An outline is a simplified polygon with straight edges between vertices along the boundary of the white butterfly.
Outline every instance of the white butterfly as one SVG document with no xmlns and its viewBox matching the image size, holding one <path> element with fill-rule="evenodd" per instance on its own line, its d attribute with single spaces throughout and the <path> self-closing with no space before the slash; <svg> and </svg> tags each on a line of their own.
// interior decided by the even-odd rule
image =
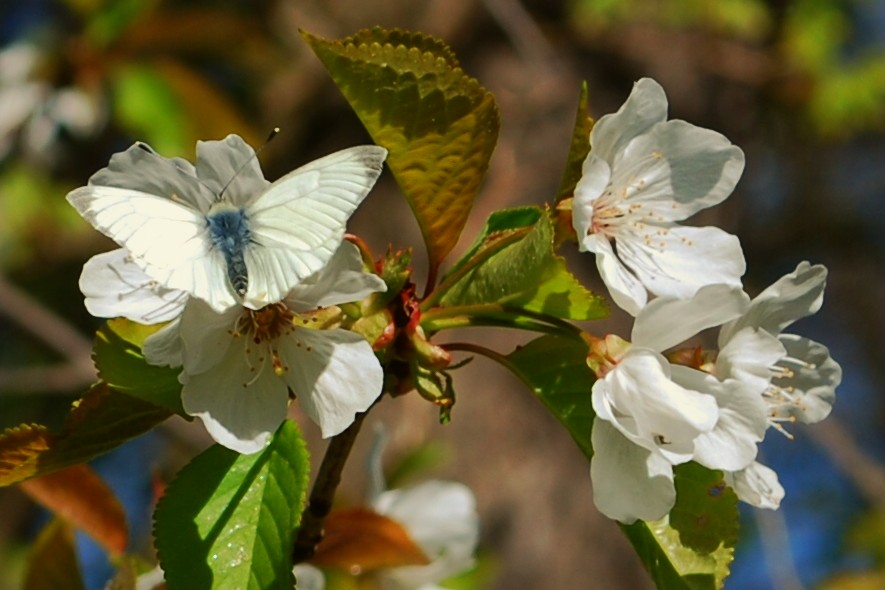
<svg viewBox="0 0 885 590">
<path fill-rule="evenodd" d="M 283 299 L 293 286 L 325 266 L 343 240 L 346 221 L 374 185 L 388 151 L 378 146 L 360 146 L 339 151 L 303 166 L 271 184 L 264 178 L 253 149 L 239 136 L 231 135 L 221 141 L 198 142 L 196 166 L 181 158 L 166 159 L 141 142 L 112 157 L 108 166 L 91 177 L 87 186 L 71 191 L 66 198 L 87 221 L 128 250 L 137 264 L 164 288 L 181 290 L 205 301 L 218 313 L 238 303 L 255 310 Z"/>
</svg>

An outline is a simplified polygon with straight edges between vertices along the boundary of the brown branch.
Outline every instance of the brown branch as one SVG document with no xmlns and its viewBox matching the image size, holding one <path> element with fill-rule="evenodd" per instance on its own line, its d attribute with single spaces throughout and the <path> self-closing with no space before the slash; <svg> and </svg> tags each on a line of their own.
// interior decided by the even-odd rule
<svg viewBox="0 0 885 590">
<path fill-rule="evenodd" d="M 92 343 L 62 318 L 41 305 L 25 293 L 14 286 L 0 274 L 0 312 L 68 359 L 74 362 L 91 357 Z"/>
<path fill-rule="evenodd" d="M 335 493 L 340 482 L 343 469 L 368 410 L 366 412 L 357 414 L 353 423 L 345 430 L 331 440 L 319 469 L 307 506 L 303 513 L 292 555 L 294 564 L 304 562 L 314 555 L 317 546 L 323 538 L 323 523 L 331 510 Z"/>
</svg>

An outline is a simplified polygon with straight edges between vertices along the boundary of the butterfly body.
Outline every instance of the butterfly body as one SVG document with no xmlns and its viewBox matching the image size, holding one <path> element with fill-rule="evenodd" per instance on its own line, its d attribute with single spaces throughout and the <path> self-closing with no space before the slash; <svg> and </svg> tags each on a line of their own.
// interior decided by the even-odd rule
<svg viewBox="0 0 885 590">
<path fill-rule="evenodd" d="M 248 273 L 244 254 L 246 246 L 252 241 L 252 235 L 249 229 L 248 217 L 244 209 L 233 207 L 225 203 L 220 203 L 210 211 L 206 219 L 209 229 L 209 236 L 213 246 L 219 249 L 224 257 L 228 277 L 235 291 L 242 297 L 246 292 L 248 284 Z"/>
</svg>

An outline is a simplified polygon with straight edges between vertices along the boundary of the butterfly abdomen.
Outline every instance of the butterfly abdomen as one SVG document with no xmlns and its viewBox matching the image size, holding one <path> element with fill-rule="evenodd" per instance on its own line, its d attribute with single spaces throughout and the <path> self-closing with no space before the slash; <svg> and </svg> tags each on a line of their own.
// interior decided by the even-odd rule
<svg viewBox="0 0 885 590">
<path fill-rule="evenodd" d="M 243 209 L 225 209 L 211 214 L 207 216 L 210 238 L 213 245 L 221 250 L 226 263 L 228 277 L 235 291 L 242 296 L 247 292 L 248 274 L 244 258 L 244 248 L 250 243 L 251 237 L 247 217 Z"/>
</svg>

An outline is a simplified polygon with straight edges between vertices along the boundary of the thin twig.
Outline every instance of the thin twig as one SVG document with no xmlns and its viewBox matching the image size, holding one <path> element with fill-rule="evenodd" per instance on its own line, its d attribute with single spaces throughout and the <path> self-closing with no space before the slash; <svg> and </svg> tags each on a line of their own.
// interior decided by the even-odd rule
<svg viewBox="0 0 885 590">
<path fill-rule="evenodd" d="M 4 395 L 15 394 L 31 394 L 35 393 L 46 394 L 69 394 L 73 391 L 94 383 L 96 379 L 96 373 L 91 358 L 85 357 L 79 360 L 48 366 L 26 367 L 7 370 L 0 370 L 0 390 Z"/>
<path fill-rule="evenodd" d="M 68 359 L 77 363 L 83 358 L 90 358 L 93 344 L 62 318 L 52 312 L 35 301 L 31 297 L 8 282 L 4 277 L 0 274 L 0 312 Z"/>
<path fill-rule="evenodd" d="M 833 459 L 833 463 L 851 480 L 858 490 L 871 505 L 885 510 L 885 467 L 869 455 L 862 451 L 850 432 L 841 421 L 831 415 L 826 420 L 807 429 L 810 438 L 817 444 Z"/>
<path fill-rule="evenodd" d="M 531 16 L 518 0 L 483 0 L 483 4 L 508 37 L 515 48 L 525 61 L 535 67 L 544 67 L 548 68 L 552 65 L 557 65 L 555 51 Z"/>
<path fill-rule="evenodd" d="M 92 343 L 62 318 L 40 304 L 23 291 L 12 285 L 0 274 L 0 312 L 67 359 L 66 363 L 44 367 L 29 367 L 0 371 L 0 392 L 66 392 L 95 381 L 96 373 L 91 359 Z"/>
<path fill-rule="evenodd" d="M 789 536 L 788 527 L 782 510 L 753 510 L 754 519 L 758 527 L 766 566 L 772 586 L 777 590 L 804 590 L 804 586 L 799 577 L 789 542 Z"/>
<path fill-rule="evenodd" d="M 293 551 L 293 564 L 304 562 L 314 555 L 316 548 L 323 536 L 323 524 L 332 507 L 334 496 L 341 479 L 341 474 L 367 412 L 356 414 L 354 422 L 345 430 L 332 439 L 321 464 L 306 508 L 303 513 Z"/>
</svg>

